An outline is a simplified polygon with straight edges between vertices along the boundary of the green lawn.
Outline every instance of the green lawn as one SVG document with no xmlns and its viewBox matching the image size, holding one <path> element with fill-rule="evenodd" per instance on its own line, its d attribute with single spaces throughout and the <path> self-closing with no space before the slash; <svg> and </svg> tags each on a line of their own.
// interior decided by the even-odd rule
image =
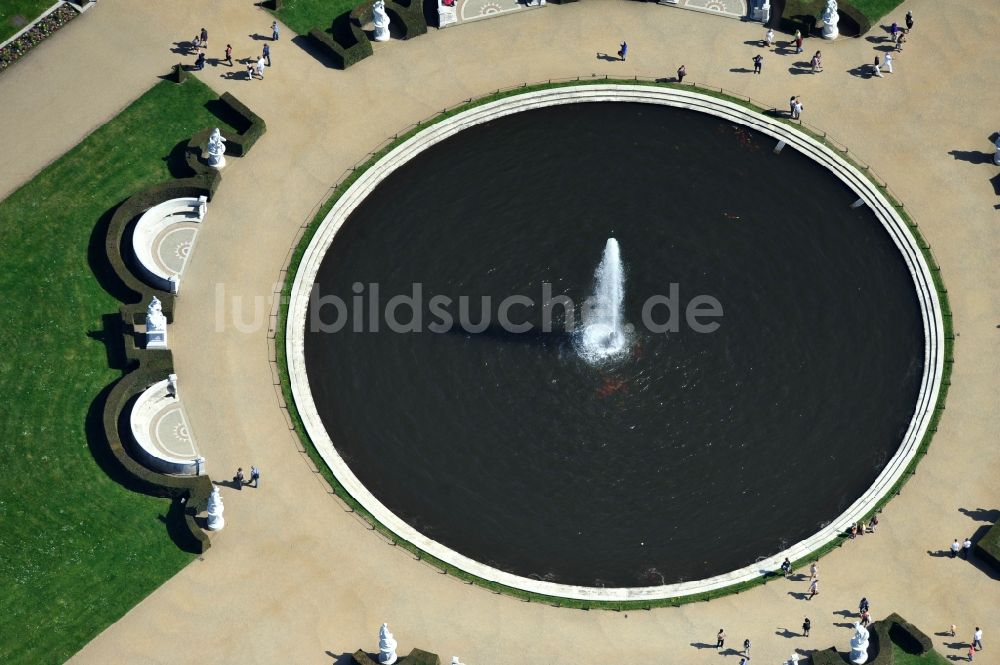
<svg viewBox="0 0 1000 665">
<path fill-rule="evenodd" d="M 911 654 L 901 649 L 897 644 L 893 643 L 895 665 L 950 665 L 949 661 L 947 660 L 936 651 L 930 651 L 922 655 L 917 655 Z"/>
<path fill-rule="evenodd" d="M 56 0 L 0 0 L 0 42 L 4 41 L 16 33 L 54 4 Z"/>
<path fill-rule="evenodd" d="M 96 462 L 88 432 L 101 429 L 101 409 L 106 387 L 119 377 L 102 340 L 102 316 L 117 312 L 119 302 L 103 289 L 90 266 L 89 253 L 103 252 L 104 235 L 93 230 L 112 208 L 136 191 L 171 177 L 164 159 L 179 142 L 201 129 L 221 124 L 204 106 L 217 96 L 195 78 L 180 86 L 163 81 L 0 204 L 0 245 L 2 252 L 0 328 L 0 393 L 4 401 L 0 422 L 0 458 L 5 479 L 0 484 L 0 654 L 1 663 L 61 663 L 194 558 L 177 547 L 169 537 L 162 521 L 170 502 L 129 491 L 110 478 Z"/>
<path fill-rule="evenodd" d="M 365 4 L 364 0 L 283 0 L 283 6 L 281 10 L 273 12 L 279 19 L 283 23 L 300 35 L 307 34 L 311 28 L 328 29 L 334 18 L 353 9 L 360 4 Z"/>
</svg>

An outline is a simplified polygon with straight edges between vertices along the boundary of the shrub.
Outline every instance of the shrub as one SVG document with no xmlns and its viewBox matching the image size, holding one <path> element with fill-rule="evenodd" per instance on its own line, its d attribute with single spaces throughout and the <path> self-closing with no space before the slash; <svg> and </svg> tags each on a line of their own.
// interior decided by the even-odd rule
<svg viewBox="0 0 1000 665">
<path fill-rule="evenodd" d="M 360 22 L 349 13 L 345 13 L 335 19 L 327 32 L 316 28 L 310 30 L 309 34 L 326 53 L 337 67 L 345 69 L 373 54 L 372 46 L 366 34 L 360 29 Z"/>
<path fill-rule="evenodd" d="M 997 521 L 982 537 L 977 540 L 975 547 L 976 555 L 980 557 L 1000 572 L 1000 521 Z"/>
<path fill-rule="evenodd" d="M 427 23 L 424 13 L 422 0 L 388 0 L 386 4 L 387 11 L 396 15 L 404 29 L 404 38 L 408 39 L 425 34 L 427 31 Z"/>
<path fill-rule="evenodd" d="M 813 665 L 846 665 L 848 662 L 833 646 L 825 650 L 818 650 L 811 653 L 810 658 Z"/>
<path fill-rule="evenodd" d="M 187 79 L 188 75 L 187 71 L 181 63 L 176 63 L 173 67 L 171 78 L 175 83 L 181 84 Z"/>
<path fill-rule="evenodd" d="M 227 153 L 239 157 L 246 155 L 252 147 L 266 131 L 266 125 L 263 119 L 257 115 L 231 94 L 227 92 L 220 97 L 220 101 L 233 116 L 233 122 L 229 123 L 240 133 L 235 137 L 227 137 Z"/>
<path fill-rule="evenodd" d="M 889 626 L 888 633 L 893 642 L 906 652 L 919 655 L 933 650 L 933 643 L 930 637 L 894 612 L 882 621 Z"/>
</svg>

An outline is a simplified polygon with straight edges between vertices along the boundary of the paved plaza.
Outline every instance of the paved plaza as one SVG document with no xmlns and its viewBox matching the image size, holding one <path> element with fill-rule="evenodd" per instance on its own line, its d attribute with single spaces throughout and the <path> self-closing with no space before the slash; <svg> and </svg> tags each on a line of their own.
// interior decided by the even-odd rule
<svg viewBox="0 0 1000 665">
<path fill-rule="evenodd" d="M 994 2 L 909 0 L 891 14 L 895 19 L 912 9 L 918 22 L 891 74 L 871 79 L 861 72 L 883 45 L 879 27 L 861 39 L 807 40 L 804 54 L 766 52 L 748 43 L 764 36 L 760 25 L 626 0 L 583 0 L 451 27 L 410 41 L 375 44 L 375 55 L 346 71 L 330 70 L 291 41 L 288 29 L 272 48 L 273 65 L 262 82 L 227 78 L 228 68 L 209 66 L 197 76 L 219 93 L 229 90 L 267 121 L 268 131 L 246 158 L 231 160 L 187 264 L 169 335 L 189 425 L 213 477 L 228 478 L 237 467 L 257 466 L 264 472 L 259 490 L 224 491 L 227 527 L 212 535 L 212 547 L 74 656 L 78 663 L 345 663 L 344 655 L 360 648 L 375 650 L 378 627 L 388 621 L 404 654 L 415 646 L 474 665 L 554 663 L 737 663 L 738 657 L 716 654 L 713 637 L 722 626 L 734 647 L 751 637 L 755 663 L 781 663 L 795 649 L 846 648 L 858 599 L 868 596 L 876 619 L 894 610 L 932 636 L 957 623 L 959 637 L 933 637 L 943 655 L 956 655 L 976 624 L 984 626 L 987 642 L 1000 633 L 1000 587 L 995 573 L 938 554 L 985 524 L 975 511 L 999 509 L 1000 287 L 1000 167 L 993 166 L 990 136 L 1000 128 L 1000 70 L 994 50 L 975 36 L 1000 19 Z M 885 180 L 917 222 L 942 268 L 954 313 L 956 359 L 947 408 L 926 459 L 881 517 L 878 533 L 853 541 L 820 561 L 822 592 L 810 602 L 800 598 L 808 582 L 778 580 L 741 594 L 673 609 L 621 612 L 567 610 L 501 596 L 441 574 L 378 536 L 336 499 L 306 457 L 280 406 L 270 331 L 274 289 L 296 235 L 342 175 L 388 137 L 450 105 L 511 85 L 580 75 L 670 77 L 684 63 L 690 80 L 740 93 L 768 106 L 785 108 L 791 94 L 803 98 L 805 120 L 847 146 Z M 256 54 L 272 17 L 249 1 L 148 3 L 137 0 L 103 0 L 0 77 L 0 96 L 6 103 L 0 136 L 11 158 L 0 164 L 0 196 L 5 196 L 145 91 L 181 57 L 170 49 L 205 24 L 212 34 L 211 58 L 231 42 L 237 59 Z M 600 59 L 625 39 L 631 45 L 627 63 Z M 824 72 L 810 75 L 802 60 L 822 48 Z M 765 56 L 762 76 L 747 73 L 757 52 Z M 796 636 L 805 615 L 813 621 L 810 638 Z M 774 192 L 774 214 L 795 216 Z"/>
</svg>

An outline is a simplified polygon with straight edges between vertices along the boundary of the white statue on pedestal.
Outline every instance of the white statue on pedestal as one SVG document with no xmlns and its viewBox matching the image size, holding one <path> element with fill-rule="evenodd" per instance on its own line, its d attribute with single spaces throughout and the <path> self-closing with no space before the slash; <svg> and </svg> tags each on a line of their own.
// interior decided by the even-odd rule
<svg viewBox="0 0 1000 665">
<path fill-rule="evenodd" d="M 828 0 L 827 5 L 822 14 L 821 19 L 823 23 L 822 34 L 822 38 L 832 40 L 837 38 L 839 34 L 839 30 L 837 26 L 839 19 L 837 0 Z"/>
<path fill-rule="evenodd" d="M 167 349 L 167 321 L 165 316 L 162 311 L 162 305 L 160 300 L 154 295 L 147 309 L 146 318 L 146 349 Z"/>
<path fill-rule="evenodd" d="M 858 622 L 854 626 L 856 632 L 851 641 L 851 649 L 850 660 L 857 665 L 862 665 L 868 660 L 869 631 Z"/>
<path fill-rule="evenodd" d="M 380 42 L 388 41 L 390 37 L 389 29 L 390 19 L 385 10 L 385 4 L 384 0 L 376 0 L 373 5 L 373 21 L 375 29 L 374 34 L 374 40 Z"/>
<path fill-rule="evenodd" d="M 225 521 L 223 515 L 224 507 L 218 486 L 214 486 L 207 505 L 208 520 L 207 525 L 208 529 L 213 531 L 220 530 L 225 526 Z"/>
<path fill-rule="evenodd" d="M 379 632 L 379 662 L 383 665 L 391 665 L 397 661 L 397 653 L 396 655 L 397 642 L 388 628 L 386 623 L 383 623 Z"/>
<path fill-rule="evenodd" d="M 222 169 L 225 165 L 225 153 L 226 149 L 224 144 L 226 140 L 221 134 L 219 128 L 215 128 L 209 137 L 206 150 L 208 155 L 207 162 L 209 166 L 218 169 Z"/>
</svg>

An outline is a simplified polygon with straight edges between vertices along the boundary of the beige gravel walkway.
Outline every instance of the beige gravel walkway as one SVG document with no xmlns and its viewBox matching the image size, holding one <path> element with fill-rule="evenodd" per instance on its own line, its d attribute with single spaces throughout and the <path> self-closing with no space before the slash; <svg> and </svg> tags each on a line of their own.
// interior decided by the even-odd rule
<svg viewBox="0 0 1000 665">
<path fill-rule="evenodd" d="M 958 509 L 1000 509 L 998 438 L 1000 286 L 1000 215 L 993 183 L 999 168 L 952 157 L 950 151 L 989 151 L 1000 105 L 1000 67 L 982 41 L 967 38 L 997 21 L 990 3 L 973 0 L 907 2 L 918 24 L 892 75 L 870 81 L 847 73 L 875 56 L 865 39 L 806 44 L 807 53 L 822 47 L 826 71 L 818 76 L 790 74 L 797 57 L 767 54 L 762 77 L 729 71 L 747 67 L 756 49 L 743 43 L 763 34 L 759 27 L 681 10 L 618 0 L 588 0 L 430 33 L 411 42 L 376 45 L 376 56 L 345 72 L 329 70 L 285 39 L 273 47 L 274 65 L 263 82 L 229 81 L 211 67 L 200 77 L 219 91 L 232 90 L 268 121 L 269 131 L 245 160 L 232 159 L 187 272 L 170 337 L 191 423 L 213 475 L 225 478 L 237 466 L 259 465 L 264 473 L 261 489 L 225 490 L 227 528 L 213 537 L 214 547 L 90 643 L 73 660 L 82 663 L 161 663 L 194 662 L 327 663 L 359 647 L 374 650 L 377 626 L 388 620 L 404 653 L 415 645 L 477 665 L 638 662 L 677 663 L 736 662 L 703 647 L 723 625 L 734 643 L 754 639 L 754 662 L 778 663 L 795 648 L 846 647 L 849 631 L 833 625 L 866 594 L 876 616 L 895 609 L 932 634 L 955 622 L 965 635 L 978 622 L 989 636 L 1000 635 L 1000 584 L 968 564 L 928 555 L 981 526 Z M 803 96 L 807 120 L 847 143 L 885 177 L 919 222 L 945 271 L 960 336 L 948 409 L 930 453 L 900 497 L 888 506 L 879 532 L 822 560 L 823 592 L 811 603 L 791 598 L 806 585 L 779 582 L 733 597 L 678 609 L 623 613 L 565 610 L 504 598 L 440 575 L 374 535 L 339 506 L 301 455 L 280 411 L 272 381 L 264 314 L 293 235 L 342 172 L 385 137 L 449 104 L 510 84 L 582 74 L 669 75 L 683 62 L 693 80 L 710 82 L 781 107 L 792 93 Z M 24 157 L 0 163 L 0 195 L 6 194 L 147 88 L 177 58 L 168 48 L 206 24 L 217 52 L 230 39 L 239 57 L 258 45 L 244 35 L 265 30 L 271 18 L 248 2 L 105 0 L 0 78 L 0 98 L 7 100 L 1 136 L 9 153 Z M 631 44 L 628 64 L 596 60 L 596 51 L 613 51 L 624 37 Z M 782 629 L 796 630 L 806 614 L 814 620 L 812 638 L 780 638 Z M 242 307 L 241 327 L 228 315 L 216 320 L 217 301 Z M 259 303 L 261 325 L 252 326 L 254 303 Z M 82 54 L 88 67 L 66 66 Z M 947 654 L 951 639 L 934 638 Z"/>
</svg>

